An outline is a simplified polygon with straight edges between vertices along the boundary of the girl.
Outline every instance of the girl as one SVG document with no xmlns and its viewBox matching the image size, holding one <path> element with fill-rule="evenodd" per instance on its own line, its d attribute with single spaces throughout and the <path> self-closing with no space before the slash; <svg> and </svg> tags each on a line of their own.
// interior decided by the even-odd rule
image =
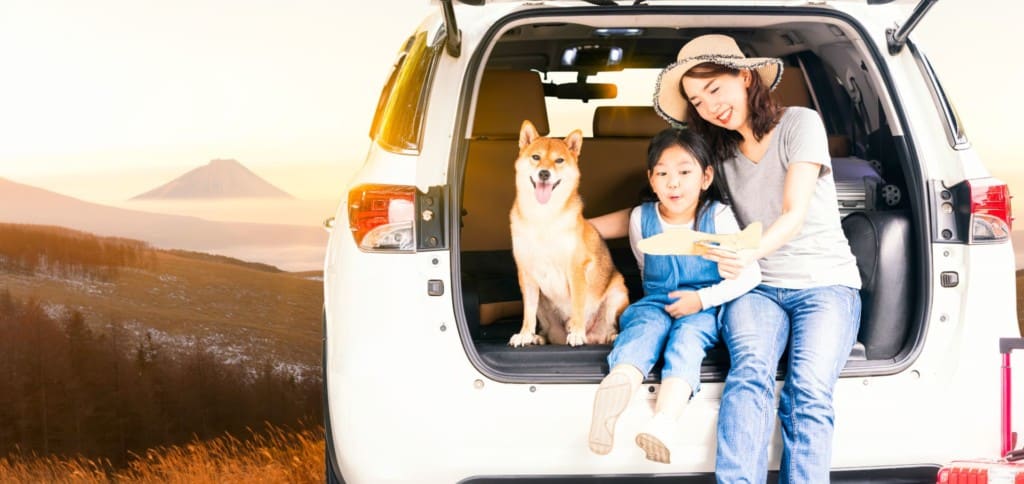
<svg viewBox="0 0 1024 484">
<path fill-rule="evenodd" d="M 650 460 L 666 463 L 670 461 L 669 443 L 678 419 L 692 395 L 699 389 L 701 364 L 707 350 L 719 341 L 715 307 L 750 290 L 760 282 L 760 273 L 756 264 L 747 265 L 735 280 L 723 280 L 716 264 L 697 256 L 644 255 L 637 248 L 637 241 L 660 233 L 666 228 L 685 227 L 708 233 L 739 232 L 735 217 L 729 207 L 719 202 L 718 190 L 713 186 L 714 170 L 708 163 L 708 147 L 700 137 L 691 131 L 669 128 L 657 134 L 649 144 L 647 162 L 650 187 L 656 198 L 633 209 L 629 219 L 629 239 L 642 273 L 645 296 L 628 307 L 620 319 L 620 333 L 608 358 L 610 371 L 598 388 L 595 399 L 589 439 L 590 450 L 605 455 L 612 449 L 616 421 L 660 356 L 664 361 L 661 376 L 661 387 L 656 403 L 655 414 L 646 429 L 634 438 Z"/>
</svg>

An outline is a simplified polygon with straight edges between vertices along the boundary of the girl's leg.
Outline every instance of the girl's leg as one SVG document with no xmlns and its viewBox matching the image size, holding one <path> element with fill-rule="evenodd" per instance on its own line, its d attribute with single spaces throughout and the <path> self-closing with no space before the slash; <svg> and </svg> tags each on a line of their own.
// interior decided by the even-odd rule
<svg viewBox="0 0 1024 484">
<path fill-rule="evenodd" d="M 599 385 L 594 400 L 591 427 L 589 433 L 589 448 L 595 453 L 603 455 L 609 453 L 613 447 L 615 426 L 618 418 L 627 406 L 633 395 L 642 382 L 643 376 L 637 368 L 628 364 L 621 364 L 614 367 Z"/>
<path fill-rule="evenodd" d="M 788 290 L 782 302 L 791 315 L 791 335 L 788 369 L 780 400 L 779 412 L 784 446 L 778 482 L 828 482 L 831 458 L 834 414 L 832 400 L 834 386 L 854 344 L 860 323 L 861 304 L 859 291 L 842 285 L 800 290 Z"/>
<path fill-rule="evenodd" d="M 635 437 L 635 442 L 645 453 L 645 457 L 649 460 L 666 464 L 671 463 L 671 454 L 669 446 L 677 430 L 678 420 L 686 406 L 692 393 L 691 386 L 682 378 L 678 377 L 662 378 L 654 416 Z"/>
<path fill-rule="evenodd" d="M 681 416 L 693 393 L 692 387 L 682 377 L 668 377 L 661 381 L 660 387 L 655 407 L 655 414 L 664 414 L 669 417 L 672 421 L 676 421 Z"/>
<path fill-rule="evenodd" d="M 671 320 L 662 308 L 662 304 L 643 299 L 627 308 L 621 318 L 621 330 L 608 357 L 610 372 L 602 381 L 596 392 L 588 441 L 590 449 L 597 454 L 606 454 L 611 451 L 614 439 L 615 424 L 644 378 L 656 362 L 665 341 Z"/>
<path fill-rule="evenodd" d="M 700 377 L 700 367 L 708 349 L 718 342 L 718 329 L 715 315 L 711 312 L 701 312 L 676 320 L 671 329 L 663 352 L 664 364 L 661 383 L 656 404 L 654 418 L 636 438 L 636 443 L 645 451 L 647 459 L 670 464 L 670 454 L 669 445 L 678 429 L 678 420 L 692 396 L 699 389 Z"/>
<path fill-rule="evenodd" d="M 767 450 L 775 418 L 774 388 L 779 359 L 785 349 L 788 337 L 789 319 L 776 300 L 779 289 L 763 285 L 727 304 L 722 315 L 721 335 L 730 355 L 730 369 L 725 382 L 719 415 L 716 463 L 716 479 L 722 483 L 764 483 L 767 478 Z"/>
</svg>

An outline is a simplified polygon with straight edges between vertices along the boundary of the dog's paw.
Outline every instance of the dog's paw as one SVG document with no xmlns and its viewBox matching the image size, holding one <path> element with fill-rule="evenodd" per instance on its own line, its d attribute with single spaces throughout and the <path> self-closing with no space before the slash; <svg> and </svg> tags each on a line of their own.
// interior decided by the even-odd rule
<svg viewBox="0 0 1024 484">
<path fill-rule="evenodd" d="M 606 338 L 604 342 L 604 344 L 613 344 L 616 339 L 618 335 L 619 334 L 614 332 L 609 334 Z"/>
<path fill-rule="evenodd" d="M 524 347 L 530 345 L 541 345 L 545 343 L 545 341 L 543 337 L 534 333 L 525 332 L 521 332 L 512 336 L 508 344 L 513 347 Z"/>
<path fill-rule="evenodd" d="M 570 331 L 567 335 L 566 340 L 568 345 L 575 347 L 584 345 L 586 342 L 586 336 L 584 331 Z"/>
</svg>

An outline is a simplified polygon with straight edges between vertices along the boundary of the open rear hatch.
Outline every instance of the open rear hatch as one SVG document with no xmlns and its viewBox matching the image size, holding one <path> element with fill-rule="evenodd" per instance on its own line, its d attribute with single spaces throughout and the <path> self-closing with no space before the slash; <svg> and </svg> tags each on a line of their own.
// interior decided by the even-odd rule
<svg viewBox="0 0 1024 484">
<path fill-rule="evenodd" d="M 674 61 L 679 47 L 694 36 L 712 32 L 730 34 L 752 55 L 781 57 L 786 65 L 782 83 L 774 93 L 782 104 L 807 106 L 820 112 L 828 130 L 844 228 L 862 273 L 864 309 L 860 334 L 844 375 L 892 373 L 908 364 L 924 329 L 923 303 L 928 287 L 922 272 L 930 254 L 925 236 L 916 227 L 914 212 L 925 206 L 922 194 L 906 185 L 917 165 L 901 136 L 901 124 L 891 125 L 886 68 L 873 61 L 883 55 L 859 40 L 868 37 L 855 20 L 830 8 L 818 6 L 752 8 L 741 13 L 706 5 L 682 8 L 658 5 L 598 7 L 596 2 L 580 2 L 581 7 L 562 8 L 533 3 L 494 24 L 479 50 L 459 55 L 471 55 L 468 88 L 479 88 L 464 94 L 467 125 L 463 148 L 449 179 L 458 205 L 453 206 L 453 269 L 461 335 L 470 358 L 480 371 L 501 382 L 596 382 L 608 372 L 606 357 L 611 345 L 509 347 L 509 338 L 520 329 L 522 314 L 516 267 L 511 251 L 508 214 L 514 198 L 513 164 L 518 152 L 518 129 L 523 119 L 530 119 L 542 134 L 564 136 L 570 128 L 583 127 L 587 134 L 582 146 L 580 191 L 588 218 L 636 205 L 646 182 L 644 160 L 649 136 L 668 125 L 651 110 L 649 93 L 638 102 L 626 98 L 630 89 L 653 91 L 657 71 Z M 607 240 L 617 268 L 625 275 L 632 302 L 642 297 L 640 271 L 626 239 Z M 725 349 L 714 348 L 702 365 L 702 381 L 722 381 L 729 365 Z M 891 36 L 897 44 L 919 20 L 933 0 L 921 2 L 903 28 L 894 29 Z M 582 93 L 608 91 L 606 77 L 623 76 L 615 88 L 620 95 L 606 99 Z M 562 87 L 559 79 L 594 87 Z M 657 382 L 657 366 L 647 380 Z M 569 60 L 571 50 L 585 55 Z"/>
</svg>

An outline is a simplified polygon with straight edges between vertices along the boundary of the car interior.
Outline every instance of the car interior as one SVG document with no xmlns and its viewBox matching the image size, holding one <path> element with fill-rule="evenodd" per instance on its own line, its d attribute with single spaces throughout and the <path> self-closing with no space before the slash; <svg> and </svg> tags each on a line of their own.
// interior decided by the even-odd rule
<svg viewBox="0 0 1024 484">
<path fill-rule="evenodd" d="M 898 150 L 883 107 L 887 97 L 850 27 L 814 19 L 793 19 L 754 27 L 692 28 L 652 27 L 597 27 L 583 23 L 545 21 L 506 28 L 498 36 L 482 62 L 470 109 L 471 119 L 458 189 L 462 213 L 457 245 L 465 328 L 463 339 L 494 378 L 510 381 L 598 381 L 608 370 L 605 359 L 611 345 L 509 347 L 508 340 L 521 326 L 522 308 L 508 223 L 515 194 L 513 163 L 518 153 L 519 128 L 524 118 L 532 121 L 542 135 L 564 137 L 573 126 L 585 129 L 580 161 L 582 176 L 580 191 L 588 218 L 637 205 L 647 184 L 645 160 L 649 138 L 669 125 L 654 112 L 649 99 L 643 104 L 623 104 L 615 95 L 626 87 L 592 80 L 599 72 L 649 69 L 654 73 L 673 62 L 679 49 L 688 39 L 711 32 L 732 35 L 748 55 L 781 57 L 785 65 L 782 82 L 772 93 L 782 106 L 804 106 L 819 111 L 827 130 L 843 226 L 862 275 L 862 325 L 847 368 L 891 365 L 912 350 L 921 325 L 916 309 L 915 276 L 920 269 L 914 250 L 913 210 L 921 210 L 907 195 L 908 156 Z M 632 302 L 642 297 L 641 275 L 626 238 L 607 240 L 616 268 L 624 275 Z M 722 380 L 729 365 L 724 347 L 710 351 L 701 371 L 703 380 Z M 576 103 L 592 116 L 569 126 L 555 127 L 553 107 Z M 556 73 L 576 80 L 563 83 L 553 81 Z M 647 381 L 658 381 L 659 367 L 655 367 Z M 645 82 L 644 88 L 653 94 L 655 84 Z"/>
</svg>

